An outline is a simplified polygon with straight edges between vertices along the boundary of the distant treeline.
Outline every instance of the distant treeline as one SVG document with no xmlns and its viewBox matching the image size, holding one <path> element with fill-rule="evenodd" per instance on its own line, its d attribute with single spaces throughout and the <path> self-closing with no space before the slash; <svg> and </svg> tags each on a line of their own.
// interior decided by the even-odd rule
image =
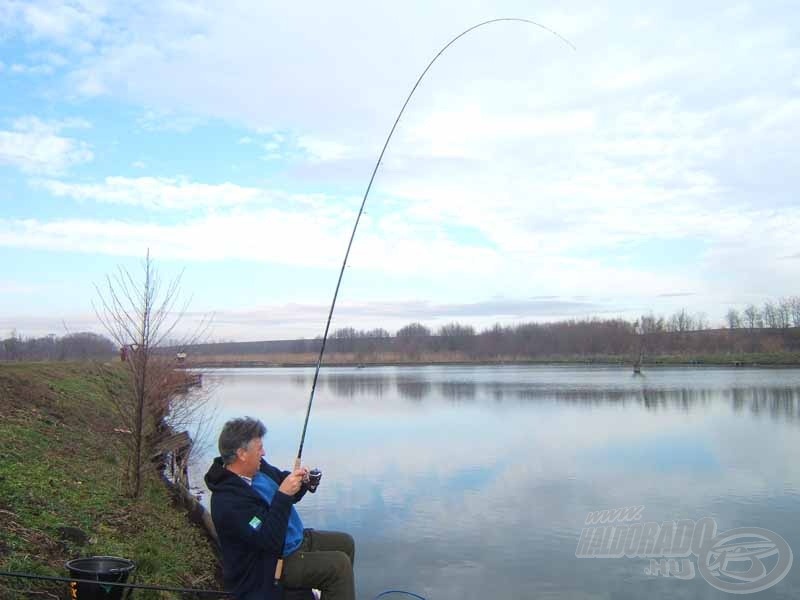
<svg viewBox="0 0 800 600">
<path fill-rule="evenodd" d="M 115 344 L 106 337 L 90 332 L 81 332 L 58 337 L 53 334 L 38 338 L 24 338 L 14 331 L 7 338 L 0 341 L 0 361 L 34 361 L 47 360 L 52 361 L 69 360 L 106 359 L 113 356 L 117 351 Z"/>
<path fill-rule="evenodd" d="M 757 328 L 786 329 L 790 327 L 800 327 L 800 296 L 794 296 L 780 299 L 776 301 L 768 301 L 761 307 L 751 304 L 740 311 L 732 307 L 726 314 L 726 323 L 730 329 L 746 328 L 752 330 Z"/>
<path fill-rule="evenodd" d="M 345 328 L 334 331 L 327 342 L 326 351 L 356 354 L 365 358 L 382 353 L 399 354 L 413 359 L 434 353 L 456 353 L 470 360 L 494 359 L 501 357 L 512 359 L 537 359 L 551 357 L 631 356 L 646 355 L 713 354 L 800 351 L 800 298 L 765 303 L 764 308 L 748 307 L 743 311 L 747 318 L 729 321 L 728 327 L 712 329 L 704 315 L 681 310 L 668 317 L 645 315 L 633 321 L 621 319 L 602 319 L 570 320 L 548 323 L 526 323 L 510 326 L 497 325 L 477 332 L 472 326 L 453 322 L 434 330 L 418 322 L 408 324 L 393 335 L 385 329 L 360 330 Z M 306 354 L 319 352 L 321 340 L 317 338 L 312 340 L 289 340 L 239 343 L 233 342 L 198 345 L 186 349 L 194 357 L 218 355 Z M 739 312 L 731 310 L 728 318 Z"/>
<path fill-rule="evenodd" d="M 400 355 L 414 361 L 435 354 L 446 354 L 470 360 L 533 359 L 564 357 L 681 355 L 800 352 L 800 297 L 795 296 L 727 311 L 725 328 L 712 328 L 704 314 L 692 314 L 683 308 L 669 316 L 644 315 L 635 320 L 593 318 L 545 323 L 523 323 L 511 326 L 497 325 L 478 331 L 472 326 L 455 322 L 433 329 L 417 322 L 406 325 L 393 334 L 382 328 L 359 330 L 350 327 L 335 330 L 328 339 L 326 352 L 351 354 L 366 359 L 382 354 Z M 61 337 L 23 338 L 14 333 L 0 343 L 0 360 L 71 360 L 109 357 L 119 350 L 108 338 L 92 333 L 77 333 Z M 200 344 L 183 349 L 193 358 L 207 356 L 251 356 L 275 354 L 316 354 L 320 350 L 321 338 L 251 342 L 228 342 Z"/>
</svg>

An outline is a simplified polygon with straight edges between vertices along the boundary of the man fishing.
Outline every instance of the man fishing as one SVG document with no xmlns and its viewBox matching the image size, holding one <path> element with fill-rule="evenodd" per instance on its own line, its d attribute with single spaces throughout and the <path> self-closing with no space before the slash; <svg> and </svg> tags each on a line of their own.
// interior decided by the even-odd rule
<svg viewBox="0 0 800 600">
<path fill-rule="evenodd" d="M 293 505 L 301 500 L 307 491 L 315 492 L 321 476 L 309 477 L 308 468 L 297 468 L 291 472 L 279 470 L 264 460 L 263 437 L 267 430 L 261 421 L 247 417 L 230 420 L 224 425 L 218 440 L 220 456 L 215 458 L 204 479 L 211 493 L 211 516 L 221 544 L 225 588 L 233 592 L 238 600 L 277 600 L 283 596 L 275 578 L 285 588 L 313 588 L 323 591 L 323 600 L 354 600 L 354 540 L 349 534 L 305 529 L 299 515 Z"/>
<path fill-rule="evenodd" d="M 433 58 L 414 84 L 397 116 L 375 164 L 350 236 L 331 303 L 314 374 L 297 456 L 293 472 L 280 471 L 263 460 L 262 438 L 267 429 L 260 422 L 252 419 L 238 419 L 226 423 L 219 439 L 220 454 L 206 475 L 206 483 L 212 492 L 211 507 L 212 517 L 222 545 L 225 583 L 240 600 L 270 600 L 279 598 L 278 588 L 274 585 L 276 578 L 286 587 L 310 587 L 322 589 L 324 600 L 354 600 L 353 564 L 354 542 L 348 534 L 304 529 L 299 516 L 293 506 L 308 491 L 314 492 L 317 481 L 310 480 L 308 469 L 299 468 L 316 387 L 335 305 L 357 228 L 378 169 L 395 130 L 416 89 L 433 64 L 452 44 L 471 31 L 493 23 L 514 21 L 536 26 L 550 32 L 574 49 L 573 44 L 554 31 L 529 19 L 515 18 L 499 18 L 482 22 L 463 31 L 448 42 Z"/>
</svg>

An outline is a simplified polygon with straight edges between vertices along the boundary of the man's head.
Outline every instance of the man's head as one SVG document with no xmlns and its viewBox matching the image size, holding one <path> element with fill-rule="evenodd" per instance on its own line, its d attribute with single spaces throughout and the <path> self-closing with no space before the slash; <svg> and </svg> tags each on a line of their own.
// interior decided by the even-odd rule
<svg viewBox="0 0 800 600">
<path fill-rule="evenodd" d="M 218 446 L 221 458 L 226 467 L 237 474 L 252 477 L 258 471 L 261 459 L 264 455 L 262 439 L 268 429 L 258 420 L 246 417 L 230 420 L 225 423 L 219 437 Z"/>
</svg>

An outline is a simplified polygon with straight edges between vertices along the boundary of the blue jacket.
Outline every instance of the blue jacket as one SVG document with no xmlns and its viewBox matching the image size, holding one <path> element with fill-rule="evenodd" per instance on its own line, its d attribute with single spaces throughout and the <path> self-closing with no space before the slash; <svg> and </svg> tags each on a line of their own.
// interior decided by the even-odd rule
<svg viewBox="0 0 800 600">
<path fill-rule="evenodd" d="M 305 493 L 305 485 L 294 497 L 276 491 L 272 504 L 268 504 L 261 495 L 237 475 L 225 468 L 220 457 L 217 457 L 206 474 L 205 481 L 211 493 L 211 516 L 220 541 L 223 558 L 223 577 L 225 589 L 234 593 L 238 600 L 277 600 L 282 597 L 280 588 L 274 585 L 274 576 L 277 560 L 281 556 L 292 504 L 300 500 Z M 260 471 L 280 484 L 289 472 L 280 470 L 261 459 Z"/>
</svg>

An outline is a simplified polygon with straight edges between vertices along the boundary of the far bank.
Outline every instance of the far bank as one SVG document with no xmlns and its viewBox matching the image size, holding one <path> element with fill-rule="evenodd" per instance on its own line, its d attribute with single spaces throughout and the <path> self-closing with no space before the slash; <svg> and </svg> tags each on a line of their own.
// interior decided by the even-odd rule
<svg viewBox="0 0 800 600">
<path fill-rule="evenodd" d="M 630 355 L 586 355 L 530 357 L 504 356 L 473 358 L 465 354 L 448 352 L 411 355 L 400 353 L 385 353 L 367 354 L 359 353 L 325 352 L 322 365 L 330 367 L 424 366 L 453 365 L 524 365 L 528 364 L 613 365 L 634 365 L 638 358 Z M 670 354 L 642 357 L 641 368 L 664 366 L 710 366 L 761 367 L 800 366 L 800 352 L 758 352 L 754 353 Z M 184 366 L 192 368 L 250 368 L 315 367 L 318 356 L 312 353 L 265 353 L 261 354 L 229 354 L 188 356 Z"/>
</svg>

